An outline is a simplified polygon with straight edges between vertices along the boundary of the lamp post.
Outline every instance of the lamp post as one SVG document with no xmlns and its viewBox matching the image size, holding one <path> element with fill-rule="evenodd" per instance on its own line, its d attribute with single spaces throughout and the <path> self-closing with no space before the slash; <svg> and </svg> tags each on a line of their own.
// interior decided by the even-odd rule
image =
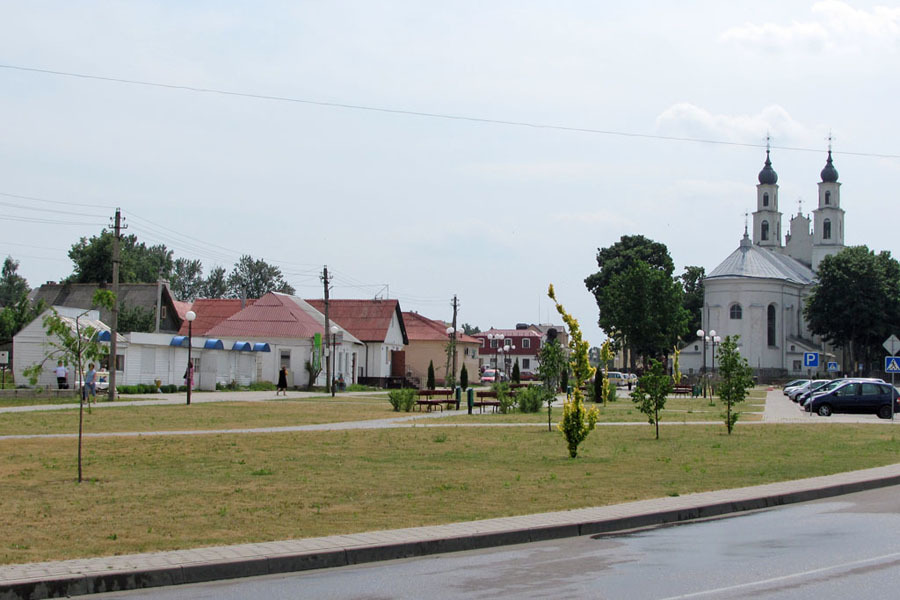
<svg viewBox="0 0 900 600">
<path fill-rule="evenodd" d="M 186 388 L 187 386 L 186 399 L 186 404 L 191 405 L 191 397 L 194 374 L 194 369 L 192 361 L 192 323 L 196 317 L 196 313 L 193 311 L 187 311 L 185 316 L 188 322 L 188 362 L 186 370 L 187 375 Z"/>
<path fill-rule="evenodd" d="M 336 369 L 336 336 L 339 330 L 339 329 L 336 325 L 332 325 L 330 329 L 332 336 L 331 366 L 332 380 L 329 384 L 331 388 L 331 394 L 333 398 L 335 395 L 335 382 L 337 378 Z"/>
<path fill-rule="evenodd" d="M 511 381 L 511 376 L 510 372 L 511 362 L 510 352 L 516 349 L 514 344 L 508 344 L 503 347 L 504 353 L 504 370 L 507 377 L 507 381 Z"/>
<path fill-rule="evenodd" d="M 452 360 L 452 373 L 451 377 L 453 382 L 456 382 L 457 365 L 456 342 L 456 332 L 455 328 L 451 326 L 446 329 L 446 333 L 447 333 L 450 340 L 451 348 Z"/>
<path fill-rule="evenodd" d="M 502 349 L 501 347 L 502 343 L 503 335 L 499 333 L 490 333 L 486 336 L 491 342 L 492 347 L 496 347 L 495 351 L 494 364 L 495 370 L 499 371 L 500 367 L 499 358 L 499 354 Z M 494 341 L 496 341 L 496 346 L 494 346 Z"/>
<path fill-rule="evenodd" d="M 707 396 L 707 384 L 706 361 L 706 353 L 707 345 L 711 338 L 716 339 L 716 330 L 710 330 L 708 335 L 703 329 L 699 329 L 696 333 L 703 343 L 703 366 L 702 370 L 703 384 L 703 394 L 705 399 Z M 713 358 L 713 365 L 714 363 L 714 356 Z"/>
</svg>

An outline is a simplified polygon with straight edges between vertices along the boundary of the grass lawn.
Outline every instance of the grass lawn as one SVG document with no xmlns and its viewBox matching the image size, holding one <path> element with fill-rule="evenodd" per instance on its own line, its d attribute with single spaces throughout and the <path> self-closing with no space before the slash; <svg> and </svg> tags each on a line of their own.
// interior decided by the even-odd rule
<svg viewBox="0 0 900 600">
<path fill-rule="evenodd" d="M 183 405 L 118 406 L 105 404 L 84 414 L 84 431 L 88 433 L 113 432 L 194 430 L 270 427 L 388 418 L 407 415 L 393 412 L 385 396 L 291 399 L 274 401 L 195 403 L 189 406 Z M 67 433 L 77 433 L 78 421 L 78 408 L 68 408 L 57 410 L 0 414 L 0 435 Z"/>
<path fill-rule="evenodd" d="M 598 505 L 827 474 L 897 462 L 900 451 L 897 431 L 888 425 L 781 425 L 740 427 L 729 437 L 723 425 L 666 427 L 657 442 L 650 427 L 604 427 L 593 432 L 583 444 L 578 460 L 569 460 L 562 435 L 535 428 L 424 428 L 264 434 L 88 439 L 85 444 L 85 483 L 74 483 L 76 442 L 68 439 L 0 440 L 0 563 L 15 563 L 315 536 L 442 523 Z"/>
</svg>

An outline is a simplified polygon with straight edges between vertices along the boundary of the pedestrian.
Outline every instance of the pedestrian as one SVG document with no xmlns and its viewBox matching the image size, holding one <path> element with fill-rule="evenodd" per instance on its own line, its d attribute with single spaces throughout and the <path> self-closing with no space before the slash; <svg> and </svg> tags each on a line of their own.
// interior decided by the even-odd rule
<svg viewBox="0 0 900 600">
<path fill-rule="evenodd" d="M 287 367 L 283 365 L 279 373 L 276 395 L 282 394 L 286 397 L 287 385 Z"/>
<path fill-rule="evenodd" d="M 89 405 L 91 401 L 96 401 L 96 377 L 97 375 L 94 363 L 89 363 L 88 368 L 89 369 L 85 377 L 83 392 L 83 396 L 88 401 Z"/>
<path fill-rule="evenodd" d="M 55 372 L 58 384 L 58 389 L 67 389 L 68 387 L 67 379 L 68 373 L 68 369 L 64 366 L 62 361 L 58 361 L 57 367 L 55 368 Z"/>
</svg>

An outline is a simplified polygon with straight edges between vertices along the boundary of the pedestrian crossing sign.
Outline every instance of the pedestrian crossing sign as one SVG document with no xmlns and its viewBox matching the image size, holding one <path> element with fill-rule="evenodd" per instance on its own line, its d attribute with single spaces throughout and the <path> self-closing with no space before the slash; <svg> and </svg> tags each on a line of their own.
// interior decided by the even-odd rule
<svg viewBox="0 0 900 600">
<path fill-rule="evenodd" d="M 896 356 L 885 356 L 885 372 L 890 373 L 900 373 L 900 357 Z"/>
</svg>

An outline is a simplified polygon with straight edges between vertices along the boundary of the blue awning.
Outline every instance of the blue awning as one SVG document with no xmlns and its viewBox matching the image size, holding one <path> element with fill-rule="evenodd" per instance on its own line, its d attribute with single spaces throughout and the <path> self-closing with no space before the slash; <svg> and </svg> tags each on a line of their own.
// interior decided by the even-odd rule
<svg viewBox="0 0 900 600">
<path fill-rule="evenodd" d="M 110 331 L 106 330 L 104 330 L 99 332 L 97 339 L 101 342 L 107 342 L 111 341 L 111 335 Z"/>
<path fill-rule="evenodd" d="M 243 342 L 239 341 L 235 342 L 232 348 L 233 351 L 253 351 L 253 346 L 248 342 Z"/>
<path fill-rule="evenodd" d="M 255 352 L 269 352 L 271 351 L 270 347 L 268 343 L 260 342 L 254 343 L 253 350 Z"/>
<path fill-rule="evenodd" d="M 187 341 L 187 336 L 174 336 L 170 342 L 170 346 L 185 346 Z"/>
<path fill-rule="evenodd" d="M 204 349 L 215 349 L 224 350 L 224 346 L 223 342 L 219 339 L 207 339 L 204 345 Z"/>
</svg>

